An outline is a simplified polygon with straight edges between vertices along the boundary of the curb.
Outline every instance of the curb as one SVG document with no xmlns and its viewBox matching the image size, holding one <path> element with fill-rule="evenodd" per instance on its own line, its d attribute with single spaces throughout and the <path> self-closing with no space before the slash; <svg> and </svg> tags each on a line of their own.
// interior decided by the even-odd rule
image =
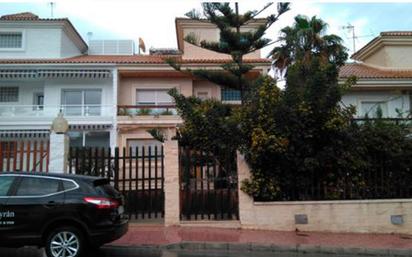
<svg viewBox="0 0 412 257">
<path fill-rule="evenodd" d="M 273 245 L 268 245 L 249 243 L 232 243 L 210 242 L 182 241 L 184 242 L 162 245 L 148 245 L 126 246 L 121 246 L 109 245 L 102 248 L 118 253 L 119 251 L 130 254 L 135 253 L 149 252 L 157 253 L 165 250 L 170 251 L 212 251 L 241 252 L 256 252 L 287 253 L 319 254 L 349 255 L 354 256 L 408 256 L 412 257 L 412 249 L 383 249 L 356 247 L 337 247 L 317 245 L 302 245 L 288 246 L 271 244 Z"/>
</svg>

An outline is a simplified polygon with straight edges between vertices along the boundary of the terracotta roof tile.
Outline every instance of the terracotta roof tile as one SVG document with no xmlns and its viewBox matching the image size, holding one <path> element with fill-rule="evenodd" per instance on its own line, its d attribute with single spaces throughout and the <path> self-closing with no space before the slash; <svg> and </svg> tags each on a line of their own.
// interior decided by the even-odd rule
<svg viewBox="0 0 412 257">
<path fill-rule="evenodd" d="M 0 20 L 7 21 L 65 21 L 69 19 L 65 18 L 38 18 L 40 17 L 30 12 L 21 12 L 23 13 L 10 14 L 1 16 L 0 19 Z"/>
<path fill-rule="evenodd" d="M 23 13 L 10 14 L 1 16 L 0 19 L 1 20 L 19 20 L 23 19 L 28 20 L 38 20 L 39 18 L 40 17 L 30 12 L 21 12 Z"/>
<path fill-rule="evenodd" d="M 346 78 L 350 76 L 355 76 L 361 79 L 397 79 L 412 78 L 412 70 L 393 70 L 381 69 L 373 67 L 358 63 L 354 63 L 350 64 L 347 64 L 341 67 L 339 75 L 342 78 Z"/>
<path fill-rule="evenodd" d="M 381 32 L 380 35 L 383 36 L 412 36 L 412 31 L 389 31 L 385 32 Z"/>
<path fill-rule="evenodd" d="M 165 58 L 169 56 L 149 55 L 82 55 L 74 57 L 59 59 L 0 59 L 0 64 L 161 64 L 165 63 Z M 180 61 L 181 63 L 190 64 L 220 64 L 225 63 L 229 60 L 221 59 L 185 59 Z M 246 59 L 245 62 L 250 63 L 270 63 L 270 60 L 266 59 Z"/>
</svg>

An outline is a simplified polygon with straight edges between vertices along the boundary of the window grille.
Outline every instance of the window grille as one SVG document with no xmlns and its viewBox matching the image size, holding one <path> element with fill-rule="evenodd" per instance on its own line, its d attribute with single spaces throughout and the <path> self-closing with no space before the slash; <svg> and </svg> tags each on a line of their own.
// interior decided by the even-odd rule
<svg viewBox="0 0 412 257">
<path fill-rule="evenodd" d="M 22 33 L 20 32 L 0 32 L 0 48 L 22 48 Z"/>
<path fill-rule="evenodd" d="M 18 87 L 0 87 L 0 102 L 18 102 Z"/>
<path fill-rule="evenodd" d="M 227 88 L 222 88 L 221 91 L 221 95 L 222 101 L 240 101 L 241 99 L 240 91 L 238 90 L 231 89 Z"/>
</svg>

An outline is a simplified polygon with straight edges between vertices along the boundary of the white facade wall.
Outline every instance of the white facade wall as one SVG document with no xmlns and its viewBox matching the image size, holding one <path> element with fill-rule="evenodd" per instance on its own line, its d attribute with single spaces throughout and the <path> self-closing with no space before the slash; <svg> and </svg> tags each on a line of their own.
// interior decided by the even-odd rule
<svg viewBox="0 0 412 257">
<path fill-rule="evenodd" d="M 0 106 L 21 105 L 33 105 L 33 96 L 35 92 L 43 92 L 44 88 L 44 83 L 39 81 L 28 82 L 26 81 L 0 81 L 0 87 L 18 87 L 19 89 L 19 94 L 18 101 L 16 102 L 10 102 L 4 103 L 0 102 Z"/>
<path fill-rule="evenodd" d="M 375 91 L 355 91 L 349 92 L 342 97 L 342 103 L 346 106 L 352 105 L 355 106 L 357 111 L 356 116 L 359 118 L 364 118 L 364 113 L 361 112 L 362 102 L 385 102 L 387 105 L 387 117 L 397 118 L 399 116 L 395 109 L 403 110 L 402 111 L 405 117 L 410 110 L 410 98 L 409 94 L 400 92 L 399 90 Z"/>
<path fill-rule="evenodd" d="M 0 59 L 49 59 L 66 57 L 80 55 L 81 53 L 79 49 L 72 43 L 63 30 L 63 26 L 53 25 L 46 26 L 23 24 L 18 25 L 6 24 L 0 24 L 0 31 L 21 31 L 23 34 L 23 49 L 13 50 L 8 49 L 6 50 L 0 50 Z"/>
<path fill-rule="evenodd" d="M 77 47 L 70 39 L 67 35 L 65 31 L 61 31 L 61 36 L 60 53 L 60 57 L 62 57 L 63 58 L 76 56 L 81 54 L 81 53 Z"/>
</svg>

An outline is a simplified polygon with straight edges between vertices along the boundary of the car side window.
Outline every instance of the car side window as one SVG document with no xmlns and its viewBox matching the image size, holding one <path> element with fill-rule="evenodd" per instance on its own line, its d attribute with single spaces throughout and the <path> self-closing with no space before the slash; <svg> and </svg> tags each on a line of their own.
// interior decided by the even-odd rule
<svg viewBox="0 0 412 257">
<path fill-rule="evenodd" d="M 71 181 L 69 181 L 63 180 L 63 186 L 64 190 L 68 190 L 73 189 L 77 187 L 76 184 L 75 184 Z"/>
<path fill-rule="evenodd" d="M 58 192 L 59 190 L 59 180 L 53 179 L 44 178 L 30 177 L 22 177 L 22 180 L 17 190 L 16 195 L 17 196 L 39 196 L 46 195 Z"/>
<path fill-rule="evenodd" d="M 1 176 L 0 179 L 0 197 L 3 196 L 7 196 L 7 194 L 14 180 L 14 176 Z"/>
</svg>

